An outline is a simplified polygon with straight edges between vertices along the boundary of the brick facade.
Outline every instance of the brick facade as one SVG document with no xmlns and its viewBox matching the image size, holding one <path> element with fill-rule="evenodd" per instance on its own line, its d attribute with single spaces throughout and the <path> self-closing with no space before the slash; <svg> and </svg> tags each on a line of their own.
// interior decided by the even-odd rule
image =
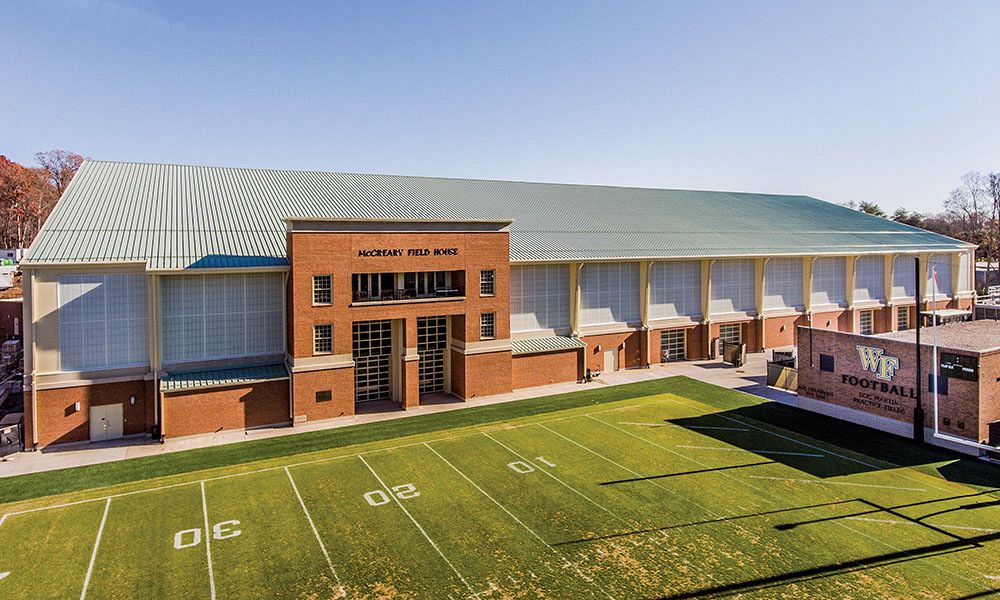
<svg viewBox="0 0 1000 600">
<path fill-rule="evenodd" d="M 253 385 L 164 394 L 163 403 L 163 431 L 166 436 L 174 437 L 243 429 L 289 423 L 288 380 L 258 382 Z"/>
<path fill-rule="evenodd" d="M 33 426 L 37 426 L 39 446 L 87 441 L 90 437 L 90 409 L 94 406 L 122 404 L 123 432 L 125 436 L 144 434 L 148 432 L 153 423 L 154 397 L 152 382 L 134 380 L 112 383 L 39 390 L 34 392 L 37 396 L 38 414 L 33 416 L 30 409 L 31 402 L 25 401 L 25 429 L 28 439 Z M 26 397 L 33 393 L 28 391 Z M 31 422 L 37 418 L 37 423 Z M 130 401 L 134 396 L 135 402 Z"/>
<path fill-rule="evenodd" d="M 917 392 L 915 344 L 905 341 L 814 329 L 800 328 L 798 344 L 798 392 L 800 396 L 880 417 L 912 424 Z M 981 353 L 939 347 L 939 352 L 949 352 L 961 355 L 979 356 L 980 376 L 976 383 L 948 377 L 947 395 L 941 394 L 939 402 L 939 428 L 942 432 L 976 441 L 987 440 L 989 422 L 1000 419 L 1000 383 L 996 380 L 1000 371 L 1000 351 Z M 858 346 L 872 347 L 884 350 L 884 355 L 899 358 L 899 364 L 889 381 L 862 367 Z M 932 367 L 932 350 L 925 339 L 921 349 L 922 374 L 921 393 L 925 416 L 925 427 L 933 427 L 933 401 L 929 378 Z M 833 371 L 821 370 L 821 355 L 833 358 Z"/>
<path fill-rule="evenodd" d="M 582 380 L 584 376 L 583 359 L 583 350 L 567 350 L 564 351 L 514 356 L 512 361 L 511 376 L 513 389 L 518 389 L 558 383 Z"/>
</svg>

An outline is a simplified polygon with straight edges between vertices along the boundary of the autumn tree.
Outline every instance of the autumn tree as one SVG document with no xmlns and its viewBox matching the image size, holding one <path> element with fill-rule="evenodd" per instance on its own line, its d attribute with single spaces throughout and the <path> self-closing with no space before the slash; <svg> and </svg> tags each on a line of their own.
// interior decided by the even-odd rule
<svg viewBox="0 0 1000 600">
<path fill-rule="evenodd" d="M 84 157 L 61 149 L 36 154 L 40 167 L 26 167 L 0 155 L 0 247 L 28 247 L 82 163 Z"/>
</svg>

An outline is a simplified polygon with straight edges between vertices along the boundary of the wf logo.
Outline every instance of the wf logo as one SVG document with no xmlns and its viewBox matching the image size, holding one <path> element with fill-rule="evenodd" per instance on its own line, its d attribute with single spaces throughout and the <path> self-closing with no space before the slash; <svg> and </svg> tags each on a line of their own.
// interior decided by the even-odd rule
<svg viewBox="0 0 1000 600">
<path fill-rule="evenodd" d="M 879 380 L 891 381 L 895 372 L 900 367 L 900 362 L 898 357 L 884 355 L 884 349 L 859 345 L 856 346 L 859 353 L 860 361 L 863 369 L 874 373 Z"/>
</svg>

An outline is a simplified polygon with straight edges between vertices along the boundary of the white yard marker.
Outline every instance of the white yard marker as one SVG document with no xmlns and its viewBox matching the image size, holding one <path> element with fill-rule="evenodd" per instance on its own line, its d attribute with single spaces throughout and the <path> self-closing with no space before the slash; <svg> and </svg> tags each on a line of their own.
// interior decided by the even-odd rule
<svg viewBox="0 0 1000 600">
<path fill-rule="evenodd" d="M 10 575 L 10 572 L 0 572 L 0 580 L 4 579 L 5 578 L 9 575 Z"/>
<path fill-rule="evenodd" d="M 715 430 L 728 431 L 749 432 L 751 429 L 740 427 L 712 426 L 703 426 L 688 425 L 682 426 L 688 429 L 701 430 Z"/>
<path fill-rule="evenodd" d="M 306 506 L 288 467 L 284 468 L 298 501 L 304 512 L 306 517 L 329 567 L 339 587 L 338 597 L 342 597 L 346 596 L 346 592 L 338 575 L 334 567 L 331 559 L 311 516 L 309 511 Z"/>
<path fill-rule="evenodd" d="M 99 546 L 102 536 L 110 506 L 111 498 L 107 498 L 105 507 L 95 541 L 92 553 L 81 594 L 81 600 L 85 598 L 91 577 Z"/>
<path fill-rule="evenodd" d="M 825 458 L 824 454 L 790 452 L 784 451 L 778 451 L 751 449 L 734 448 L 691 445 L 678 445 L 677 448 L 709 450 L 740 452 L 747 452 L 759 454 L 782 455 L 798 456 L 816 458 Z"/>
<path fill-rule="evenodd" d="M 364 458 L 364 456 L 357 456 L 373 475 L 379 483 L 422 534 L 435 550 L 444 560 L 465 586 L 474 597 L 479 598 L 479 594 L 475 591 L 464 577 L 442 551 L 437 544 L 427 533 L 415 518 L 401 502 Z"/>
<path fill-rule="evenodd" d="M 200 482 L 203 510 L 206 550 L 208 570 L 210 586 L 210 596 L 212 600 L 215 600 L 216 596 L 212 558 L 211 553 L 210 540 L 211 534 L 209 528 L 206 494 L 205 491 L 205 480 Z"/>
<path fill-rule="evenodd" d="M 664 427 L 668 424 L 661 423 L 639 422 L 619 422 L 620 425 L 631 425 L 635 426 L 656 427 Z"/>
<path fill-rule="evenodd" d="M 806 483 L 847 486 L 881 489 L 888 489 L 904 491 L 926 492 L 926 489 L 873 484 L 818 480 L 769 476 L 749 475 L 748 478 L 787 481 Z"/>
<path fill-rule="evenodd" d="M 960 531 L 969 531 L 985 533 L 995 533 L 1000 532 L 1000 530 L 996 529 L 968 526 L 954 525 L 934 523 L 923 523 L 891 519 L 883 519 L 856 516 L 852 517 L 845 517 L 849 520 L 896 525 L 929 526 L 941 529 L 948 529 Z"/>
<path fill-rule="evenodd" d="M 427 443 L 423 444 L 433 453 L 493 503 L 502 510 L 518 524 L 563 560 L 566 565 L 570 566 L 585 580 L 589 582 L 610 598 L 614 598 L 606 590 L 597 584 L 579 568 L 577 564 L 571 561 L 560 551 L 548 543 L 536 532 L 521 520 L 486 491 L 437 451 Z"/>
</svg>

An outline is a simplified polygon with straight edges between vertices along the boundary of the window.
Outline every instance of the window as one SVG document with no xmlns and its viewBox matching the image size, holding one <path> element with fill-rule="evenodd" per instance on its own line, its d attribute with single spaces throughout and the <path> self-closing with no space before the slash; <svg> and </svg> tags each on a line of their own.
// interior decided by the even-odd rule
<svg viewBox="0 0 1000 600">
<path fill-rule="evenodd" d="M 323 354 L 332 353 L 332 324 L 320 324 L 314 326 L 314 354 Z"/>
<path fill-rule="evenodd" d="M 322 390 L 315 393 L 315 400 L 317 403 L 322 402 L 328 402 L 332 400 L 332 390 Z"/>
<path fill-rule="evenodd" d="M 480 340 L 490 340 L 495 339 L 496 328 L 495 327 L 495 313 L 481 313 L 480 332 Z"/>
<path fill-rule="evenodd" d="M 580 279 L 581 293 L 580 319 L 581 325 L 597 325 L 617 323 L 632 323 L 640 321 L 639 293 L 639 263 L 590 263 L 583 266 Z"/>
<path fill-rule="evenodd" d="M 741 341 L 742 326 L 738 323 L 720 324 L 720 333 L 719 337 L 723 342 L 734 343 L 740 343 Z"/>
<path fill-rule="evenodd" d="M 948 377 L 946 376 L 938 375 L 936 379 L 937 385 L 937 391 L 939 395 L 948 395 Z M 934 386 L 935 378 L 933 372 L 928 375 L 928 379 L 927 392 L 934 393 Z"/>
<path fill-rule="evenodd" d="M 682 329 L 661 331 L 661 360 L 665 361 L 682 359 L 686 358 L 686 330 Z"/>
<path fill-rule="evenodd" d="M 495 270 L 480 270 L 480 296 L 491 296 L 495 295 Z"/>
<path fill-rule="evenodd" d="M 699 261 L 671 261 L 654 263 L 650 275 L 650 319 L 661 319 L 681 317 L 701 318 L 701 265 Z"/>
<path fill-rule="evenodd" d="M 161 314 L 163 359 L 167 362 L 173 362 L 250 356 L 279 353 L 284 350 L 284 276 L 280 273 L 247 273 L 243 274 L 164 276 L 161 280 L 162 302 Z"/>
<path fill-rule="evenodd" d="M 820 361 L 820 370 L 826 372 L 831 372 L 831 373 L 835 371 L 835 357 L 831 355 L 821 354 L 819 355 Z"/>
<path fill-rule="evenodd" d="M 860 312 L 860 334 L 865 335 L 874 335 L 874 314 L 872 310 L 864 310 Z"/>
<path fill-rule="evenodd" d="M 936 254 L 931 256 L 929 262 L 927 270 L 927 278 L 925 293 L 926 297 L 931 297 L 932 293 L 939 297 L 951 297 L 952 293 L 952 259 L 951 255 L 945 254 Z M 933 287 L 933 279 L 932 272 L 936 270 L 937 278 L 937 284 Z"/>
<path fill-rule="evenodd" d="M 510 311 L 511 315 L 511 330 L 519 332 L 528 331 L 568 329 L 570 323 L 569 312 L 570 297 L 569 286 L 569 266 L 562 265 L 517 266 L 511 267 Z"/>
<path fill-rule="evenodd" d="M 893 298 L 915 298 L 915 262 L 913 256 L 896 256 L 894 260 L 892 294 Z"/>
<path fill-rule="evenodd" d="M 813 262 L 812 279 L 811 304 L 815 306 L 826 305 L 841 305 L 846 303 L 846 266 L 845 259 L 841 257 L 835 258 L 818 258 Z"/>
<path fill-rule="evenodd" d="M 147 364 L 148 359 L 147 286 L 145 274 L 80 274 L 58 276 L 60 369 L 64 371 L 76 371 Z"/>
<path fill-rule="evenodd" d="M 711 267 L 710 314 L 722 314 L 736 312 L 753 312 L 755 308 L 755 269 L 754 260 L 717 260 Z"/>
<path fill-rule="evenodd" d="M 854 302 L 885 300 L 885 259 L 881 256 L 864 256 L 857 259 L 855 265 L 855 281 Z"/>
<path fill-rule="evenodd" d="M 325 305 L 332 304 L 332 277 L 329 275 L 318 275 L 313 277 L 313 305 Z"/>
<path fill-rule="evenodd" d="M 904 331 L 910 328 L 909 307 L 897 307 L 897 331 Z"/>
<path fill-rule="evenodd" d="M 970 256 L 968 252 L 964 252 L 959 255 L 959 287 L 958 292 L 971 292 L 972 288 L 970 280 Z"/>
<path fill-rule="evenodd" d="M 768 260 L 765 267 L 764 288 L 764 309 L 804 309 L 803 292 L 803 260 L 799 258 L 790 258 L 788 259 L 772 259 Z"/>
</svg>

